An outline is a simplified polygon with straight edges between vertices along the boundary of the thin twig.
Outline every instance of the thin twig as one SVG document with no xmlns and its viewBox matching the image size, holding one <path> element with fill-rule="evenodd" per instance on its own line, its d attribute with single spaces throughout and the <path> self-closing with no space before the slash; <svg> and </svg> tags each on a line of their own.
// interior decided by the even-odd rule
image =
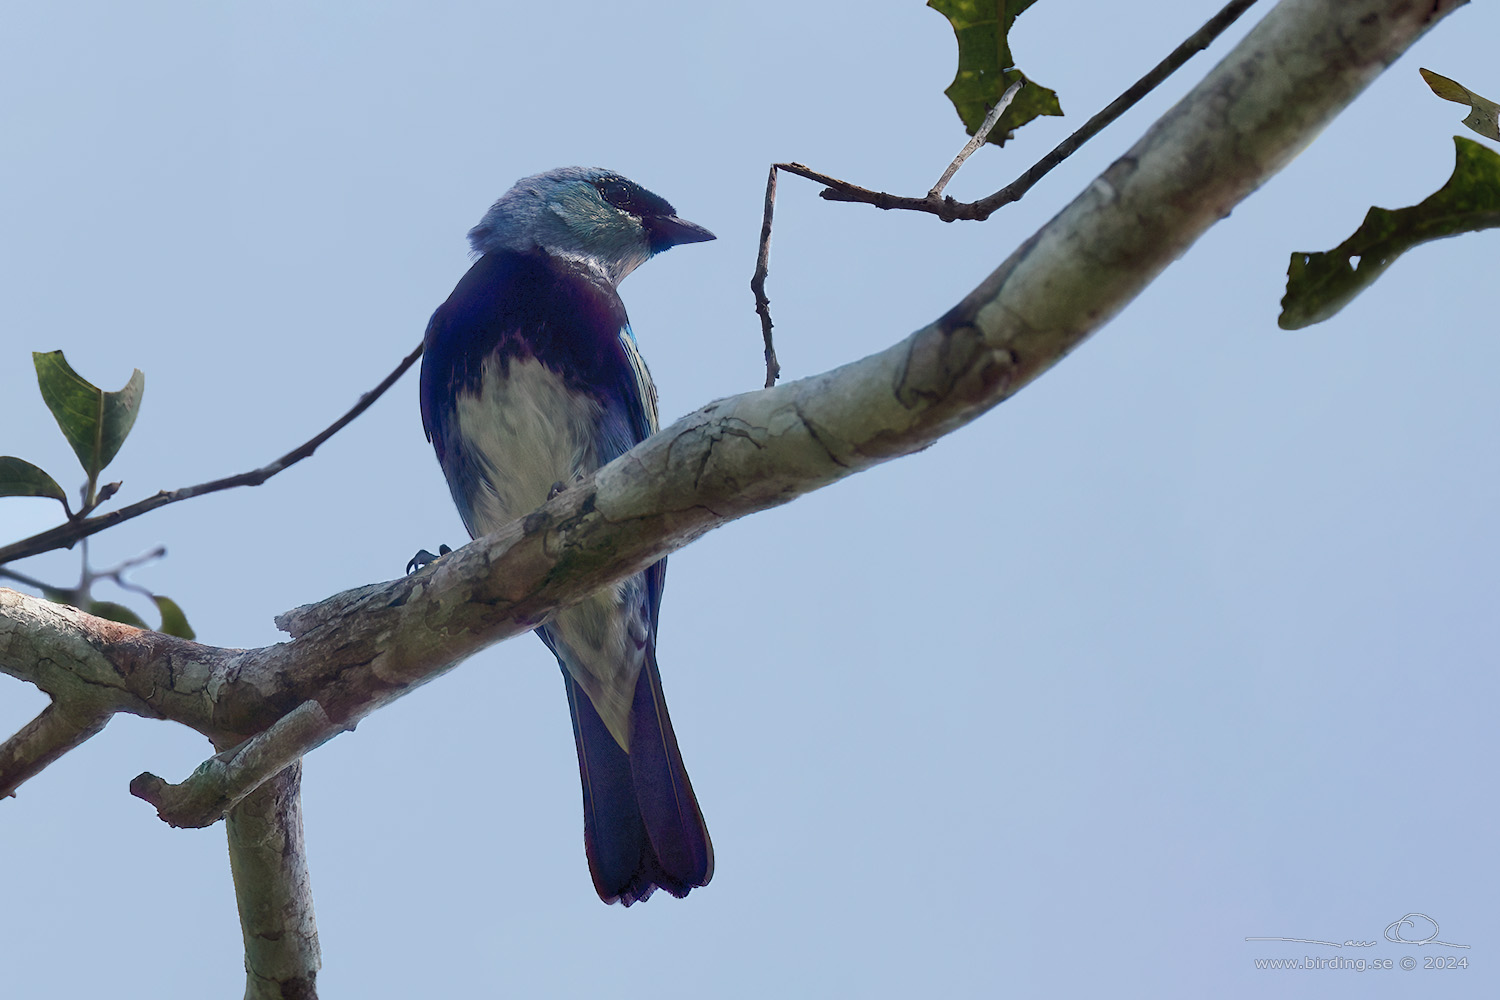
<svg viewBox="0 0 1500 1000">
<path fill-rule="evenodd" d="M 967 159 L 984 144 L 1003 113 L 1011 104 L 1024 83 L 1024 79 L 1019 79 L 1010 85 L 995 106 L 989 110 L 980 127 L 950 164 L 930 191 L 927 197 L 932 200 L 940 197 L 945 187 Z"/>
<path fill-rule="evenodd" d="M 1169 56 L 1009 185 L 976 202 L 959 202 L 949 197 L 910 197 L 875 191 L 819 173 L 799 164 L 780 164 L 781 168 L 826 185 L 820 196 L 826 200 L 870 204 L 885 210 L 895 209 L 923 212 L 937 216 L 945 221 L 966 220 L 983 221 L 1001 207 L 1017 200 L 1049 172 L 1096 134 L 1117 119 L 1199 51 L 1204 49 L 1247 10 L 1256 0 L 1232 0 L 1201 28 L 1176 48 Z"/>
<path fill-rule="evenodd" d="M 876 191 L 818 172 L 802 163 L 776 163 L 778 168 L 824 185 L 826 189 L 819 193 L 824 200 L 869 204 L 884 210 L 896 209 L 923 212 L 936 215 L 944 221 L 969 220 L 980 220 L 973 203 L 964 203 L 946 195 L 938 198 L 905 196 Z"/>
<path fill-rule="evenodd" d="M 110 580 L 121 588 L 135 592 L 149 599 L 154 599 L 155 594 L 150 590 L 125 578 L 125 573 L 162 558 L 166 555 L 166 546 L 158 546 L 152 550 L 127 560 L 110 569 L 90 572 L 91 582 L 102 579 Z"/>
<path fill-rule="evenodd" d="M 755 298 L 756 310 L 760 318 L 763 335 L 766 370 L 765 388 L 773 387 L 780 373 L 780 367 L 774 349 L 769 302 L 764 290 L 767 277 L 773 214 L 777 183 L 777 164 L 773 164 L 769 170 L 764 205 L 763 221 L 756 266 L 750 285 Z"/>
<path fill-rule="evenodd" d="M 62 590 L 67 588 L 54 587 L 27 575 L 4 567 L 0 567 L 0 578 L 12 580 L 32 589 L 44 592 Z"/>
<path fill-rule="evenodd" d="M 15 570 L 0 565 L 0 579 L 9 579 L 39 592 L 48 599 L 85 609 L 90 603 L 93 582 L 107 578 L 123 589 L 132 591 L 152 600 L 155 596 L 152 591 L 126 579 L 124 574 L 143 565 L 164 557 L 166 553 L 165 546 L 158 546 L 147 552 L 127 560 L 108 570 L 94 571 L 87 564 L 87 539 L 83 539 L 84 563 L 79 583 L 73 587 L 54 586 Z"/>
<path fill-rule="evenodd" d="M 97 579 L 109 578 L 119 584 L 121 576 L 125 573 L 162 558 L 166 555 L 166 547 L 158 546 L 149 551 L 125 560 L 111 569 L 94 571 L 93 576 Z"/>
<path fill-rule="evenodd" d="M 1199 52 L 1206 48 L 1253 4 L 1256 0 L 1232 0 L 1201 28 L 1128 89 L 1009 185 L 975 203 L 984 218 L 1002 206 L 1018 200 L 1043 177 L 1091 138 L 1110 124 Z"/>
<path fill-rule="evenodd" d="M 767 356 L 767 388 L 773 384 L 780 370 L 772 346 L 769 302 L 764 290 L 768 269 L 772 218 L 778 170 L 783 170 L 825 186 L 820 195 L 824 200 L 868 204 L 884 210 L 905 210 L 933 214 L 944 221 L 983 221 L 1002 206 L 1018 200 L 1045 175 L 1130 108 L 1200 50 L 1204 49 L 1247 10 L 1256 0 L 1233 0 L 1154 68 L 1009 185 L 976 202 L 960 202 L 941 193 L 967 158 L 980 147 L 1021 86 L 1022 80 L 1011 85 L 973 137 L 925 197 L 911 197 L 876 191 L 836 178 L 795 162 L 772 164 L 769 175 L 757 265 L 751 283 L 761 321 Z"/>
<path fill-rule="evenodd" d="M 267 465 L 247 472 L 197 485 L 159 493 L 128 506 L 97 516 L 64 524 L 0 548 L 0 564 L 61 548 L 68 548 L 82 539 L 118 524 L 172 503 L 239 486 L 257 486 L 310 455 L 321 445 L 362 413 L 390 388 L 421 356 L 423 347 L 419 344 L 378 386 L 361 396 L 356 405 L 321 433 Z"/>
</svg>

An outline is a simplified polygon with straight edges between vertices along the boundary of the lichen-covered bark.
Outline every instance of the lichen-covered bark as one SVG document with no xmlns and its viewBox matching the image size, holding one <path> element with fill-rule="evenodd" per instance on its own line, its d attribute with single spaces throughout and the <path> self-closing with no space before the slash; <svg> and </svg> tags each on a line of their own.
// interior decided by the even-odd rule
<svg viewBox="0 0 1500 1000">
<path fill-rule="evenodd" d="M 315 979 L 321 963 L 304 842 L 300 801 L 301 761 L 278 772 L 228 813 L 226 826 L 231 864 L 244 941 L 247 981 L 245 1000 L 316 1000 Z"/>
<path fill-rule="evenodd" d="M 240 758 L 265 761 L 271 770 L 487 645 L 523 632 L 607 582 L 625 577 L 728 520 L 775 506 L 882 461 L 920 449 L 1010 396 L 1097 330 L 1208 228 L 1286 162 L 1398 54 L 1456 2 L 1289 0 L 1274 10 L 1206 79 L 1070 204 L 943 317 L 886 350 L 821 375 L 712 403 L 676 422 L 541 509 L 406 579 L 363 587 L 281 616 L 293 641 L 257 650 L 220 649 L 119 626 L 71 611 L 48 619 L 48 634 L 62 637 L 69 625 L 87 638 L 88 657 L 52 661 L 32 651 L 0 656 L 0 670 L 54 684 L 78 662 L 77 682 L 106 685 L 114 709 L 174 719 L 226 746 L 264 731 L 300 705 L 316 703 L 316 723 L 288 727 L 285 746 L 252 746 Z M 2 603 L 12 634 L 49 617 L 39 603 L 15 594 Z M 208 768 L 202 780 L 246 788 L 255 783 Z"/>
<path fill-rule="evenodd" d="M 1010 255 L 983 283 L 940 319 L 880 353 L 812 378 L 715 402 L 683 418 L 540 509 L 407 578 L 353 590 L 278 618 L 292 641 L 256 650 L 222 649 L 143 632 L 0 589 L 0 670 L 35 682 L 64 705 L 56 718 L 39 720 L 0 749 L 0 778 L 18 784 L 114 710 L 171 719 L 206 734 L 227 751 L 179 787 L 145 775 L 132 785 L 171 823 L 201 826 L 230 809 L 232 839 L 252 855 L 267 844 L 298 855 L 297 864 L 278 867 L 268 853 L 254 869 L 235 861 L 248 949 L 283 934 L 293 952 L 254 959 L 252 980 L 311 985 L 317 955 L 295 799 L 296 769 L 283 766 L 376 709 L 488 645 L 525 631 L 607 583 L 621 579 L 729 520 L 788 501 L 874 464 L 921 449 L 1012 395 L 1097 330 L 1213 224 L 1281 167 L 1375 76 L 1459 0 L 1287 0 L 1270 13 L 1203 82 L 1057 216 Z M 263 881 L 280 897 L 245 909 L 244 897 Z"/>
</svg>

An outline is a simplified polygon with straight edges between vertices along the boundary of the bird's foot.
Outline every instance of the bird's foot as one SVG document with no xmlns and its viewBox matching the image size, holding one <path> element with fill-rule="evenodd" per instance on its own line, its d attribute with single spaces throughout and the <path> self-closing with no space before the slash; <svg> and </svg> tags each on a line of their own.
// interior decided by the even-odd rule
<svg viewBox="0 0 1500 1000">
<path fill-rule="evenodd" d="M 552 500 L 566 490 L 566 484 L 562 481 L 557 481 L 551 486 L 547 497 L 548 501 Z"/>
<path fill-rule="evenodd" d="M 441 557 L 448 554 L 453 550 L 443 543 L 439 548 L 439 552 L 435 555 L 425 549 L 420 549 L 407 564 L 406 571 L 408 575 L 417 570 L 424 568 Z"/>
</svg>

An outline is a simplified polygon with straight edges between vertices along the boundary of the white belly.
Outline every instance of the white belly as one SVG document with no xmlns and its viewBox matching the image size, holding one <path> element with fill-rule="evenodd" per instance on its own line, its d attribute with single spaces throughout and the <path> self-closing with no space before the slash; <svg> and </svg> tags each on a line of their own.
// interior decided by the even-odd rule
<svg viewBox="0 0 1500 1000">
<path fill-rule="evenodd" d="M 472 501 L 471 534 L 483 535 L 542 506 L 556 482 L 569 486 L 600 465 L 597 442 L 602 408 L 596 401 L 569 392 L 561 377 L 534 359 L 512 359 L 504 375 L 494 358 L 485 362 L 481 390 L 477 395 L 459 394 L 454 412 L 459 432 L 480 466 L 483 481 Z M 584 690 L 617 741 L 628 749 L 629 713 L 647 639 L 641 579 L 636 577 L 607 588 L 553 618 L 550 625 L 563 665 Z"/>
<path fill-rule="evenodd" d="M 594 400 L 569 392 L 561 377 L 534 359 L 512 359 L 502 376 L 500 363 L 492 358 L 484 363 L 481 391 L 477 395 L 459 394 L 454 412 L 460 434 L 478 459 L 484 482 L 473 502 L 471 534 L 484 535 L 544 504 L 555 483 L 570 485 L 600 465 L 595 443 L 601 407 Z"/>
</svg>

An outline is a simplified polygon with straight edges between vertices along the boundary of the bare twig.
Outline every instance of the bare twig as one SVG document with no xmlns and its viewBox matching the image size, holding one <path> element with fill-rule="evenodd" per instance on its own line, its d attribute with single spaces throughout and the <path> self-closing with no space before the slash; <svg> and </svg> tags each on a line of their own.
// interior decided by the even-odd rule
<svg viewBox="0 0 1500 1000">
<path fill-rule="evenodd" d="M 756 267 L 750 283 L 762 327 L 766 368 L 765 388 L 773 387 L 780 373 L 780 367 L 774 350 L 769 301 L 764 290 L 767 277 L 773 214 L 777 183 L 777 164 L 773 164 L 769 170 L 764 205 L 763 221 Z"/>
<path fill-rule="evenodd" d="M 80 541 L 83 563 L 79 582 L 71 587 L 51 585 L 37 578 L 0 565 L 0 579 L 8 579 L 36 590 L 48 600 L 82 609 L 93 607 L 92 589 L 95 582 L 102 579 L 109 580 L 122 589 L 131 591 L 154 601 L 156 596 L 151 590 L 127 579 L 125 573 L 165 556 L 166 547 L 158 546 L 147 552 L 122 562 L 111 569 L 96 571 L 90 568 L 88 556 L 88 538 Z"/>
<path fill-rule="evenodd" d="M 5 567 L 0 565 L 0 578 L 11 580 L 44 593 L 54 591 L 66 589 L 51 586 L 33 577 Z"/>
<path fill-rule="evenodd" d="M 936 215 L 944 221 L 977 220 L 987 217 L 976 214 L 975 204 L 960 202 L 947 195 L 935 198 L 928 196 L 917 197 L 897 195 L 876 191 L 818 172 L 802 163 L 776 163 L 778 168 L 824 185 L 826 189 L 819 194 L 826 200 L 869 204 L 884 210 L 896 209 L 923 212 Z"/>
<path fill-rule="evenodd" d="M 1009 185 L 975 203 L 981 220 L 1005 205 L 1018 200 L 1044 176 L 1095 135 L 1109 125 L 1195 55 L 1206 48 L 1253 4 L 1256 0 L 1233 0 L 1150 71 Z"/>
<path fill-rule="evenodd" d="M 1001 207 L 1017 200 L 1049 172 L 1091 138 L 1118 118 L 1198 52 L 1204 49 L 1246 11 L 1256 0 L 1233 0 L 1138 81 L 1009 185 L 976 202 L 959 202 L 949 198 L 899 196 L 875 191 L 813 171 L 799 164 L 780 164 L 782 168 L 827 186 L 820 194 L 825 200 L 870 204 L 882 209 L 900 209 L 934 214 L 945 221 L 966 220 L 983 221 Z"/>
<path fill-rule="evenodd" d="M 1024 81 L 1019 79 L 1010 85 L 995 106 L 989 110 L 980 127 L 950 164 L 930 191 L 927 197 L 932 200 L 940 197 L 945 187 L 967 159 L 984 144 L 1003 113 L 1008 108 L 1023 85 Z"/>
<path fill-rule="evenodd" d="M 904 196 L 873 190 L 836 178 L 796 162 L 772 164 L 769 176 L 757 266 L 751 282 L 766 344 L 768 375 L 766 386 L 774 384 L 773 370 L 780 373 L 771 344 L 772 323 L 765 291 L 777 170 L 783 170 L 825 186 L 820 195 L 824 200 L 868 204 L 884 210 L 903 210 L 930 213 L 945 221 L 984 221 L 998 209 L 1023 197 L 1040 179 L 1146 95 L 1195 54 L 1205 48 L 1252 5 L 1256 0 L 1232 0 L 1200 29 L 1176 48 L 1169 56 L 1035 164 L 1012 183 L 977 202 L 960 202 L 941 193 L 965 160 L 980 147 L 1021 86 L 1020 80 L 1010 86 L 976 133 L 930 191 L 923 197 Z"/>
<path fill-rule="evenodd" d="M 321 433 L 267 465 L 247 472 L 201 484 L 158 493 L 128 506 L 99 516 L 72 521 L 0 548 L 0 564 L 61 548 L 69 548 L 80 540 L 123 522 L 175 502 L 240 486 L 256 486 L 313 454 L 316 449 L 360 415 L 393 385 L 421 356 L 423 347 L 419 344 L 378 386 L 363 395 L 351 409 Z"/>
<path fill-rule="evenodd" d="M 125 573 L 162 558 L 166 555 L 166 546 L 157 546 L 149 551 L 123 561 L 111 569 L 94 571 L 91 574 L 94 579 L 108 579 L 123 587 L 131 586 L 122 578 Z"/>
</svg>

